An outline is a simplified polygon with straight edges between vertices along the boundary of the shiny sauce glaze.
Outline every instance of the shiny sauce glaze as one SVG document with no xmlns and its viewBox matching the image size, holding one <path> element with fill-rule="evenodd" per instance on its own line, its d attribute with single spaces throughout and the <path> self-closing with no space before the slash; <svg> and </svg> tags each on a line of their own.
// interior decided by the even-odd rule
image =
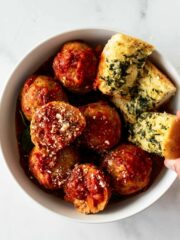
<svg viewBox="0 0 180 240">
<path fill-rule="evenodd" d="M 81 112 L 76 108 L 69 104 L 62 102 L 61 103 L 57 102 L 50 102 L 35 111 L 33 119 L 31 123 L 31 138 L 33 143 L 43 149 L 45 148 L 51 155 L 54 155 L 60 150 L 67 146 L 74 141 L 75 138 L 79 136 L 85 127 L 85 119 Z"/>
<path fill-rule="evenodd" d="M 96 206 L 100 203 L 104 201 L 106 197 L 107 197 L 105 193 L 108 192 L 108 198 L 110 197 L 111 193 L 110 189 L 109 188 L 109 183 L 108 179 L 101 170 L 95 168 L 93 165 L 89 164 L 84 164 L 86 165 L 80 164 L 82 165 L 77 166 L 73 169 L 72 173 L 65 187 L 66 196 L 65 199 L 72 202 L 77 199 L 86 201 L 90 197 L 93 201 L 93 205 Z"/>
<path fill-rule="evenodd" d="M 89 85 L 95 77 L 94 74 L 96 72 L 97 62 L 96 64 L 96 59 L 94 59 L 94 54 L 92 50 L 93 49 L 88 48 L 80 51 L 72 49 L 64 51 L 64 53 L 58 53 L 58 54 L 55 58 L 53 65 L 54 68 L 60 77 L 66 76 L 67 86 L 68 84 L 69 88 L 73 88 L 75 83 L 75 86 L 81 86 L 85 78 L 87 85 Z M 84 61 L 86 61 L 86 68 L 84 68 Z M 77 69 L 74 73 L 72 69 Z M 71 71 L 68 70 L 71 69 Z M 74 76 L 75 73 L 75 77 Z"/>
<path fill-rule="evenodd" d="M 41 186 L 35 178 L 34 178 L 29 170 L 28 163 L 28 156 L 34 145 L 31 143 L 29 127 L 30 123 L 23 115 L 21 110 L 20 101 L 18 97 L 16 107 L 16 133 L 19 151 L 20 163 L 25 173 L 30 180 L 40 188 L 47 193 L 52 194 L 58 197 L 63 198 L 64 194 L 62 190 L 56 190 L 52 191 L 48 190 Z M 87 93 L 85 96 L 84 94 L 80 95 L 67 91 L 69 90 L 64 89 L 69 99 L 69 103 L 73 105 L 78 107 L 86 104 L 95 102 L 100 100 L 108 102 L 109 105 L 114 106 L 107 98 L 107 97 L 103 95 L 98 91 Z M 78 145 L 78 138 L 73 144 L 79 149 L 82 162 L 87 163 L 94 163 L 98 166 L 100 166 L 103 156 L 91 150 Z M 142 190 L 145 191 L 149 187 L 150 187 L 160 173 L 163 167 L 163 163 L 164 159 L 156 155 L 152 155 L 152 161 L 153 159 L 151 178 L 150 182 L 147 188 Z M 54 56 L 52 56 L 35 71 L 32 75 L 44 75 L 54 77 L 52 66 Z M 137 194 L 137 193 L 128 196 L 116 196 L 114 193 L 111 198 L 110 202 L 115 202 L 129 198 Z M 123 127 L 122 132 L 123 139 L 122 137 L 120 142 L 126 142 L 126 135 Z M 121 115 L 118 109 L 115 110 Z M 122 121 L 122 125 L 124 126 L 123 120 L 121 117 Z"/>
</svg>

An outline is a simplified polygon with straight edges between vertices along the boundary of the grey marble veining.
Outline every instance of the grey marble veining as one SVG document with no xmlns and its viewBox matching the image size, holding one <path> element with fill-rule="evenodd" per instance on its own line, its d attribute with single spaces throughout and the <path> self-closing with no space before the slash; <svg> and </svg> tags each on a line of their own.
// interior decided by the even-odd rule
<svg viewBox="0 0 180 240">
<path fill-rule="evenodd" d="M 148 0 L 139 0 L 140 2 L 140 17 L 142 21 L 146 19 L 147 15 L 148 5 Z"/>
<path fill-rule="evenodd" d="M 25 1 L 21 0 L 7 1 L 0 0 L 0 95 L 7 80 L 18 61 L 36 45 L 45 39 L 50 37 L 60 32 L 74 28 L 89 27 L 102 27 L 109 26 L 142 38 L 151 42 L 170 60 L 180 73 L 180 0 L 76 0 L 53 0 L 49 1 L 37 0 Z M 79 224 L 65 221 L 57 216 L 46 211 L 33 202 L 19 189 L 9 173 L 0 155 L 1 164 L 0 177 L 0 239 L 4 240 L 19 239 L 33 240 L 40 239 L 60 239 L 87 240 L 91 239 L 136 240 L 176 240 L 180 239 L 180 181 L 177 180 L 164 196 L 160 200 L 144 211 L 134 216 L 115 223 L 94 225 Z"/>
</svg>

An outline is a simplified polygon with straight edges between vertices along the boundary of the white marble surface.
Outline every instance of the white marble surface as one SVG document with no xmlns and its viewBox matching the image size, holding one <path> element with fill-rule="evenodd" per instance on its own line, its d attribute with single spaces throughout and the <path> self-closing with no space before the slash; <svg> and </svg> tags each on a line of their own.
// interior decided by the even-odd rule
<svg viewBox="0 0 180 240">
<path fill-rule="evenodd" d="M 134 34 L 151 42 L 166 56 L 167 56 L 180 73 L 180 0 L 174 0 L 102 0 L 53 0 L 49 1 L 41 0 L 5 0 L 7 1 L 0 0 L 0 95 L 2 92 L 3 87 L 18 61 L 32 49 L 36 45 L 47 38 L 63 31 L 75 28 L 100 26 L 101 27 L 107 26 L 120 29 L 120 30 Z M 88 239 L 139 240 L 170 240 L 180 239 L 180 182 L 177 180 L 170 189 L 160 200 L 143 212 L 132 217 L 118 222 L 108 224 L 90 225 L 68 222 L 62 219 L 58 215 L 51 214 L 29 199 L 13 180 L 4 163 L 1 155 L 0 158 L 0 240 L 7 240 L 54 239 L 66 239 L 81 240 Z"/>
</svg>

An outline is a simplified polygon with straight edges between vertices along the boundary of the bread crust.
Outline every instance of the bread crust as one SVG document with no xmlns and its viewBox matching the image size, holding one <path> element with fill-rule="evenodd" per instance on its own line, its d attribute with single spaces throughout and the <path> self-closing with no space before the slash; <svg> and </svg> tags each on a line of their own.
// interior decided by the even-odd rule
<svg viewBox="0 0 180 240">
<path fill-rule="evenodd" d="M 149 61 L 147 61 L 144 67 L 144 70 L 141 78 L 137 80 L 136 89 L 136 95 L 132 95 L 132 99 L 123 99 L 122 97 L 118 96 L 114 96 L 112 97 L 112 101 L 122 112 L 126 120 L 131 123 L 135 123 L 138 116 L 143 112 L 157 109 L 159 107 L 166 102 L 175 94 L 176 90 L 176 88 L 172 82 L 153 64 Z M 134 93 L 134 91 L 131 92 Z"/>
<path fill-rule="evenodd" d="M 146 42 L 141 40 L 121 33 L 114 34 L 105 46 L 103 50 L 101 55 L 100 60 L 98 71 L 95 83 L 95 88 L 99 88 L 99 90 L 103 93 L 111 96 L 117 94 L 121 95 L 124 97 L 129 98 L 128 92 L 129 88 L 133 86 L 139 72 L 143 66 L 148 55 L 150 55 L 154 49 L 152 45 Z"/>
<path fill-rule="evenodd" d="M 180 157 L 180 118 L 178 118 L 176 117 L 173 122 L 170 129 L 164 142 L 164 150 L 163 155 L 164 155 L 166 159 L 175 159 Z"/>
<path fill-rule="evenodd" d="M 175 115 L 170 114 L 166 113 L 152 112 L 146 112 L 141 115 L 138 119 L 136 123 L 132 125 L 132 128 L 129 132 L 129 141 L 130 141 L 139 146 L 146 151 L 151 153 L 155 153 L 164 157 L 167 159 L 174 159 L 180 157 L 180 119 Z"/>
</svg>

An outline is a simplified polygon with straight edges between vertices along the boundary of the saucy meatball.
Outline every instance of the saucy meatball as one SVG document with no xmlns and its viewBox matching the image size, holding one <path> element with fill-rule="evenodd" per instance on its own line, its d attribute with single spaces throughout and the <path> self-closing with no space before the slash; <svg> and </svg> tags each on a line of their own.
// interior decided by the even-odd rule
<svg viewBox="0 0 180 240">
<path fill-rule="evenodd" d="M 97 60 L 94 50 L 86 44 L 82 42 L 78 41 L 74 41 L 66 43 L 62 46 L 62 47 L 60 51 L 55 58 L 53 62 L 53 67 L 56 78 L 61 81 L 63 85 L 67 88 L 72 91 L 83 93 L 90 91 L 92 88 L 93 82 L 96 76 Z"/>
<path fill-rule="evenodd" d="M 109 185 L 107 178 L 101 170 L 97 169 L 94 165 L 90 164 L 82 164 L 80 165 L 76 165 L 74 169 L 72 171 L 66 183 L 64 188 L 65 194 L 65 200 L 66 200 L 73 203 L 75 207 L 79 212 L 88 214 L 91 213 L 96 213 L 103 210 L 107 204 L 111 195 L 111 193 Z"/>
<path fill-rule="evenodd" d="M 148 185 L 150 178 L 152 167 L 152 160 L 149 154 L 138 147 L 131 144 L 123 144 L 118 147 L 112 151 L 106 156 L 103 164 L 107 171 L 110 175 L 112 179 L 112 184 L 116 193 L 123 195 L 128 195 L 139 191 L 143 189 Z"/>
<path fill-rule="evenodd" d="M 49 102 L 54 101 L 67 101 L 67 98 L 60 84 L 52 79 L 51 77 L 43 76 L 42 75 L 36 76 L 34 75 L 27 79 L 23 87 L 21 94 L 21 107 L 24 114 L 29 121 L 32 119 L 32 116 L 36 109 L 41 106 Z"/>
<path fill-rule="evenodd" d="M 81 136 L 80 142 L 85 146 L 91 149 L 99 151 L 102 151 L 110 149 L 118 143 L 120 139 L 121 133 L 121 121 L 119 116 L 115 109 L 111 107 L 105 102 L 97 102 L 95 103 L 91 103 L 87 105 L 80 107 L 80 111 L 82 112 L 86 119 L 86 127 Z"/>
<path fill-rule="evenodd" d="M 85 128 L 86 122 L 84 117 L 78 108 L 74 107 L 67 103 L 63 102 L 54 101 L 46 104 L 41 107 L 37 109 L 33 115 L 30 127 L 30 131 L 32 142 L 40 148 L 46 149 L 47 152 L 51 152 L 51 154 L 56 154 L 56 152 L 65 147 L 75 140 L 75 138 L 79 136 Z"/>
<path fill-rule="evenodd" d="M 44 186 L 46 189 L 55 190 L 62 188 L 62 187 L 70 173 L 75 164 L 79 161 L 79 157 L 76 151 L 71 147 L 67 147 L 59 152 L 55 155 L 47 154 L 44 152 L 39 150 L 38 147 L 34 147 L 29 156 L 29 170 L 38 181 L 40 185 Z"/>
</svg>

